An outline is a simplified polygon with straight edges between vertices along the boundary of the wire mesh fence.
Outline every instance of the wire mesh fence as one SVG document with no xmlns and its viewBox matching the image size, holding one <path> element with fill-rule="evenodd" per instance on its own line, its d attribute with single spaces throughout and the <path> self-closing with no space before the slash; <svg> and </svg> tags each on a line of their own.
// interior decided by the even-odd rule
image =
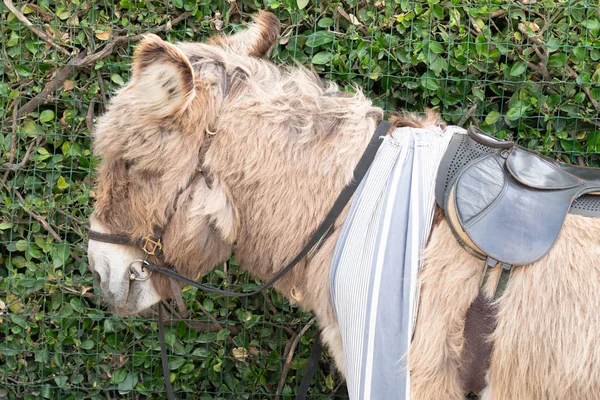
<svg viewBox="0 0 600 400">
<path fill-rule="evenodd" d="M 419 111 L 432 106 L 451 124 L 475 124 L 496 137 L 516 139 L 521 144 L 567 162 L 600 166 L 600 4 L 590 1 L 356 1 L 283 0 L 279 1 L 136 0 L 4 2 L 1 6 L 0 97 L 0 175 L 3 206 L 0 210 L 0 398 L 119 398 L 164 397 L 156 323 L 154 317 L 120 318 L 107 311 L 88 271 L 85 249 L 87 222 L 94 199 L 94 168 L 97 164 L 90 147 L 90 132 L 112 93 L 128 81 L 133 48 L 144 32 L 154 32 L 170 41 L 202 41 L 210 35 L 237 31 L 254 11 L 266 8 L 278 15 L 282 23 L 282 32 L 272 61 L 288 65 L 300 63 L 351 92 L 360 88 L 378 105 L 390 112 L 400 108 Z M 275 291 L 244 300 L 205 295 L 189 287 L 182 293 L 192 314 L 185 320 L 172 310 L 167 335 L 171 376 L 179 398 L 289 398 L 297 390 L 317 328 L 310 315 L 291 305 Z M 309 396 L 345 399 L 344 383 L 328 357 L 323 358 Z M 257 282 L 239 270 L 234 258 L 202 279 L 217 286 L 257 288 Z"/>
</svg>

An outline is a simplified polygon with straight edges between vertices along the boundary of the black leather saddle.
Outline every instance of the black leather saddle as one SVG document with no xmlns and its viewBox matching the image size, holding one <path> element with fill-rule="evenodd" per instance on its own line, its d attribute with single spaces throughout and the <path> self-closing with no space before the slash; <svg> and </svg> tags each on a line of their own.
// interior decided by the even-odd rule
<svg viewBox="0 0 600 400">
<path fill-rule="evenodd" d="M 551 249 L 559 234 L 567 213 L 573 213 L 591 217 L 600 217 L 600 191 L 600 168 L 579 167 L 555 161 L 509 142 L 494 139 L 475 127 L 470 127 L 466 134 L 455 134 L 440 166 L 436 188 L 437 204 L 445 210 L 447 220 L 461 244 L 478 256 L 494 260 L 508 266 L 530 264 L 540 259 Z"/>
<path fill-rule="evenodd" d="M 456 133 L 452 138 L 438 170 L 436 186 L 436 200 L 438 205 L 444 209 L 449 225 L 462 245 L 473 254 L 485 260 L 480 288 L 488 288 L 491 272 L 501 266 L 499 277 L 493 284 L 494 299 L 500 298 L 507 284 L 514 266 L 527 265 L 539 260 L 553 247 L 568 212 L 589 217 L 600 217 L 600 190 L 600 168 L 584 168 L 561 163 L 520 147 L 511 142 L 500 141 L 485 134 L 477 128 L 469 127 L 467 134 Z M 463 388 L 467 391 L 479 392 L 486 386 L 485 373 L 489 366 L 493 343 L 488 338 L 496 327 L 495 313 L 496 309 L 487 293 L 482 290 L 466 313 L 462 367 Z"/>
</svg>

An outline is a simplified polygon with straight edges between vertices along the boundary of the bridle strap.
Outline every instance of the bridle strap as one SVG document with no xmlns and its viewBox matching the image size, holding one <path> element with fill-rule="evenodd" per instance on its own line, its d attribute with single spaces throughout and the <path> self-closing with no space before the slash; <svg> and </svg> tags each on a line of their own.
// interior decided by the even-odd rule
<svg viewBox="0 0 600 400">
<path fill-rule="evenodd" d="M 174 393 L 170 380 L 170 374 L 166 350 L 166 345 L 164 329 L 163 310 L 163 306 L 159 301 L 158 308 L 158 317 L 159 339 L 161 350 L 161 356 L 162 370 L 168 400 L 175 400 Z"/>
<path fill-rule="evenodd" d="M 382 120 L 378 125 L 370 141 L 353 172 L 353 180 L 341 192 L 323 221 L 316 230 L 302 250 L 282 269 L 276 275 L 254 291 L 241 293 L 222 290 L 193 280 L 179 274 L 170 269 L 151 263 L 144 264 L 144 267 L 163 274 L 170 278 L 172 288 L 178 304 L 183 302 L 180 295 L 175 295 L 179 288 L 174 279 L 190 285 L 208 293 L 229 297 L 249 297 L 260 293 L 271 286 L 294 268 L 327 234 L 352 197 L 368 170 L 382 142 L 388 131 L 390 124 L 386 121 Z M 301 400 L 305 399 L 307 391 L 318 364 L 322 348 L 322 344 L 318 333 L 312 348 L 308 366 L 297 395 L 296 399 Z M 174 400 L 174 394 L 171 383 L 164 336 L 163 313 L 163 306 L 159 302 L 159 337 L 161 348 L 162 371 L 169 400 Z M 109 243 L 133 245 L 140 241 L 134 241 L 119 235 L 105 234 L 91 231 L 87 234 L 90 239 Z M 177 285 L 177 290 L 173 289 Z"/>
<path fill-rule="evenodd" d="M 142 242 L 141 240 L 135 240 L 126 235 L 114 234 L 103 233 L 95 231 L 90 230 L 88 233 L 88 238 L 91 240 L 119 245 L 132 246 L 136 247 L 141 246 Z"/>
<path fill-rule="evenodd" d="M 305 400 L 307 395 L 310 384 L 316 372 L 322 351 L 323 346 L 322 345 L 321 336 L 318 331 L 313 343 L 307 365 L 305 368 L 305 373 L 303 377 L 300 385 L 297 391 L 296 400 Z"/>
<path fill-rule="evenodd" d="M 386 121 L 381 121 L 357 165 L 354 170 L 353 175 L 354 179 L 341 192 L 323 221 L 319 226 L 303 249 L 282 269 L 272 278 L 257 289 L 250 292 L 235 292 L 223 290 L 207 285 L 198 282 L 181 275 L 172 270 L 155 264 L 150 263 L 144 266 L 149 269 L 163 274 L 170 278 L 176 279 L 208 293 L 230 297 L 249 297 L 260 293 L 274 284 L 289 272 L 296 265 L 318 244 L 331 228 L 352 197 L 358 186 L 366 174 L 382 142 L 382 138 L 386 135 L 390 124 Z"/>
</svg>

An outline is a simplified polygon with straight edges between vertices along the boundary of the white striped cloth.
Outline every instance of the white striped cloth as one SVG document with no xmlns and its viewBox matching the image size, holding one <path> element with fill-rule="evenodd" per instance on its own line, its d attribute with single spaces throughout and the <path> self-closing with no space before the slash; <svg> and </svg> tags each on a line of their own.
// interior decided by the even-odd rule
<svg viewBox="0 0 600 400">
<path fill-rule="evenodd" d="M 457 127 L 449 127 L 444 130 L 437 128 L 424 129 L 401 128 L 386 136 L 368 172 L 356 192 L 336 246 L 331 266 L 330 289 L 342 339 L 348 390 L 351 400 L 410 399 L 409 377 L 406 372 L 405 357 L 412 335 L 418 301 L 417 274 L 421 264 L 420 255 L 430 233 L 433 216 L 436 172 L 453 132 L 465 130 Z"/>
</svg>

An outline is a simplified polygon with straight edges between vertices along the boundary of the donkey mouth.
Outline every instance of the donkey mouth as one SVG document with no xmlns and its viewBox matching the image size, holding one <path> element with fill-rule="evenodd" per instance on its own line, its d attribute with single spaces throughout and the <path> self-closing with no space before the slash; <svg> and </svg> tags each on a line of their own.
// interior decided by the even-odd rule
<svg viewBox="0 0 600 400">
<path fill-rule="evenodd" d="M 151 312 L 150 308 L 161 300 L 152 283 L 148 280 L 143 282 L 135 281 L 127 281 L 122 290 L 116 296 L 112 293 L 111 300 L 107 302 L 110 304 L 113 313 L 121 317 L 134 316 L 149 316 Z"/>
<path fill-rule="evenodd" d="M 100 285 L 106 302 L 115 313 L 125 317 L 127 314 L 127 305 L 129 301 L 130 287 L 130 283 L 126 277 L 123 279 L 119 279 L 116 283 L 112 282 L 104 284 L 104 282 Z"/>
</svg>

